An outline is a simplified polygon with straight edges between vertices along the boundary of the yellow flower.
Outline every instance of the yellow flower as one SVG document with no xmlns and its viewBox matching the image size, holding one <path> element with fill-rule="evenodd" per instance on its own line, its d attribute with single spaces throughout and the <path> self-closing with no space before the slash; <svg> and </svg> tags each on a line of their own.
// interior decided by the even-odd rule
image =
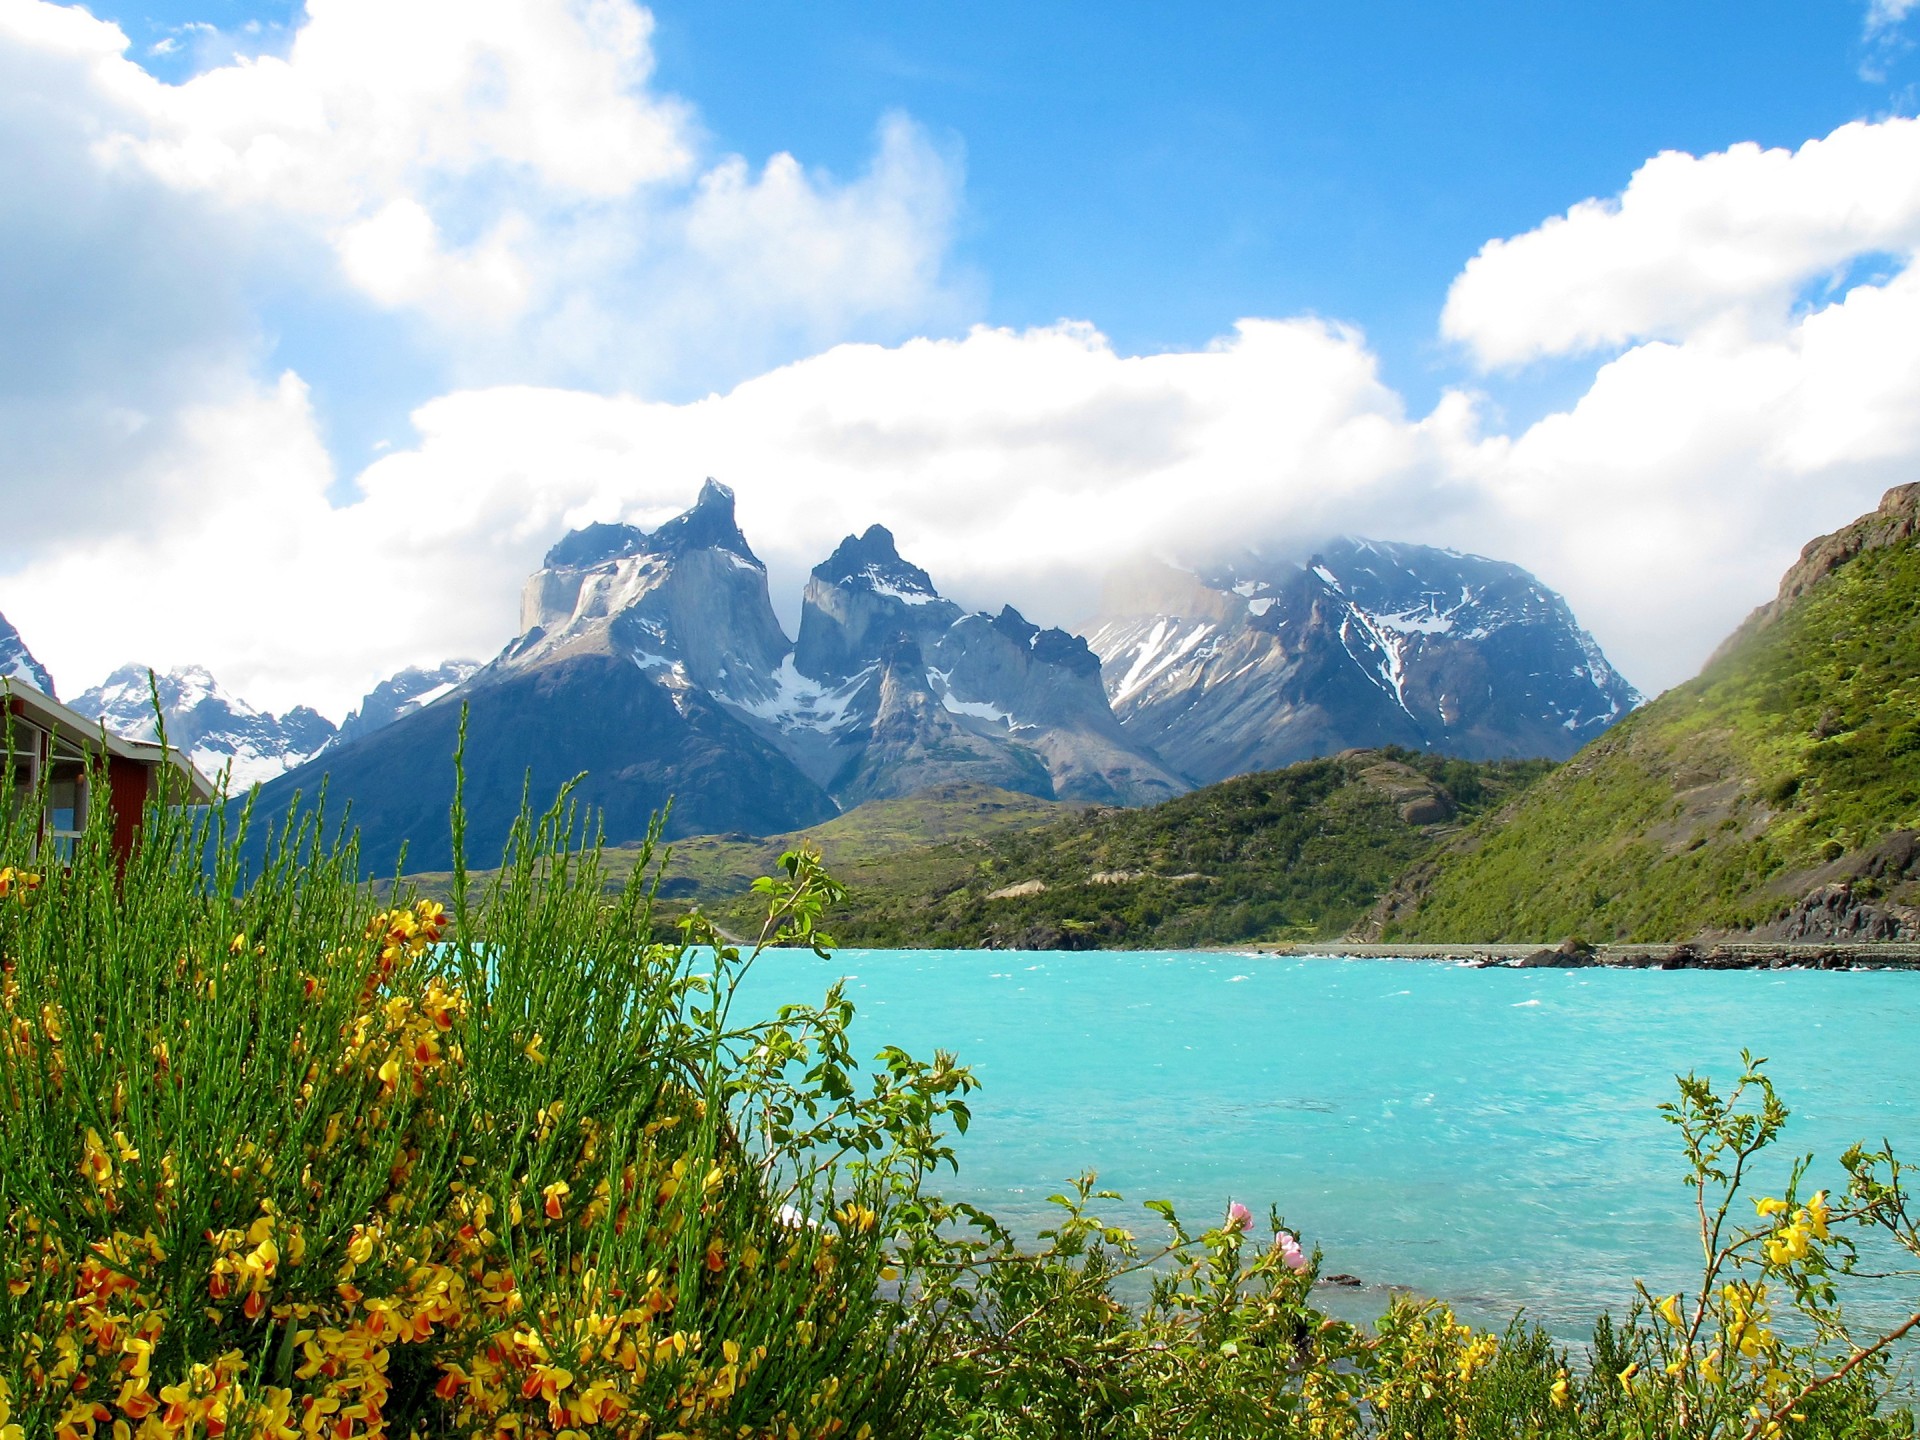
<svg viewBox="0 0 1920 1440">
<path fill-rule="evenodd" d="M 1828 1224 L 1830 1217 L 1830 1209 L 1827 1202 L 1827 1192 L 1820 1191 L 1810 1198 L 1803 1213 L 1814 1235 L 1823 1241 L 1830 1238 Z"/>
<path fill-rule="evenodd" d="M 1672 1327 L 1676 1329 L 1682 1328 L 1682 1320 L 1680 1310 L 1680 1296 L 1676 1293 L 1658 1302 L 1657 1309 L 1662 1318 Z"/>
<path fill-rule="evenodd" d="M 1551 1387 L 1551 1395 L 1554 1405 L 1565 1408 L 1570 1405 L 1569 1377 L 1563 1369 Z"/>
<path fill-rule="evenodd" d="M 1756 1197 L 1753 1202 L 1758 1213 L 1762 1218 L 1789 1213 L 1790 1207 L 1782 1200 L 1771 1197 Z"/>
</svg>

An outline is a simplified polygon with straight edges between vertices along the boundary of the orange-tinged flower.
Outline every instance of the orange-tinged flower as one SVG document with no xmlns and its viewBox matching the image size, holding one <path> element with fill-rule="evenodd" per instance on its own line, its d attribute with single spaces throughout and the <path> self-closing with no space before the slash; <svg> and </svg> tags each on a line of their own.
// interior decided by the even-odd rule
<svg viewBox="0 0 1920 1440">
<path fill-rule="evenodd" d="M 557 1181 L 544 1188 L 543 1193 L 545 1200 L 545 1213 L 549 1219 L 558 1220 L 563 1216 L 563 1200 L 570 1192 L 570 1186 L 564 1181 Z"/>
</svg>

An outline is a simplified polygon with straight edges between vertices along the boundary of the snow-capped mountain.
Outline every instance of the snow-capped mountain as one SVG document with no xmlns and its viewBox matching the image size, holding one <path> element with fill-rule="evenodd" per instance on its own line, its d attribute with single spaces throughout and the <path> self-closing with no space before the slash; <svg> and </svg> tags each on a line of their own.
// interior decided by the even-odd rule
<svg viewBox="0 0 1920 1440">
<path fill-rule="evenodd" d="M 468 660 L 450 660 L 435 668 L 408 667 L 380 682 L 342 722 L 330 745 L 337 747 L 369 734 L 451 694 L 480 668 L 480 662 Z"/>
<path fill-rule="evenodd" d="M 157 677 L 157 689 L 169 744 L 179 749 L 211 780 L 229 772 L 229 791 L 238 794 L 301 764 L 325 747 L 336 733 L 333 724 L 308 706 L 298 706 L 280 716 L 261 711 L 224 691 L 204 667 L 186 666 Z M 133 738 L 154 738 L 157 728 L 147 667 L 127 664 L 69 703 L 76 712 L 102 720 L 112 731 Z"/>
<path fill-rule="evenodd" d="M 899 556 L 891 532 L 878 525 L 847 539 L 809 576 L 798 639 L 772 701 L 744 707 L 779 733 L 788 751 L 846 806 L 963 778 L 1044 796 L 1136 805 L 1170 797 L 1188 787 L 1122 732 L 1100 686 L 1098 660 L 1081 637 L 1032 625 L 1009 606 L 996 615 L 969 613 L 939 595 L 928 573 Z"/>
<path fill-rule="evenodd" d="M 1136 803 L 1179 793 L 1186 785 L 1123 733 L 1100 685 L 1099 662 L 1082 638 L 1030 625 L 1015 611 L 970 614 L 938 595 L 929 576 L 900 557 L 881 526 L 846 541 L 809 579 L 798 646 L 783 633 L 769 601 L 766 571 L 736 524 L 732 491 L 708 480 L 692 509 L 649 533 L 631 525 L 588 525 L 555 543 L 522 592 L 522 631 L 487 665 L 456 679 L 430 703 L 369 732 L 342 735 L 305 770 L 268 786 L 261 803 L 276 805 L 296 786 L 312 793 L 323 770 L 335 799 L 351 801 L 368 863 L 389 866 L 406 842 L 411 867 L 437 869 L 448 862 L 446 818 L 460 702 L 469 707 L 465 803 L 476 860 L 505 838 L 526 782 L 540 799 L 583 772 L 578 799 L 599 812 L 610 840 L 642 836 L 653 812 L 673 800 L 669 834 L 778 833 L 829 818 L 840 806 L 962 778 L 1034 793 Z"/>
<path fill-rule="evenodd" d="M 1125 728 L 1189 778 L 1202 784 L 1352 747 L 1397 744 L 1474 758 L 1517 756 L 1567 757 L 1640 702 L 1639 694 L 1616 673 L 1561 597 L 1516 565 L 1440 549 L 1343 537 L 1301 562 L 1272 562 L 1253 557 L 1201 574 L 1163 569 L 1137 575 L 1091 636 L 1112 703 Z"/>
<path fill-rule="evenodd" d="M 268 786 L 262 804 L 283 803 L 295 786 L 310 792 L 324 771 L 331 796 L 351 802 L 367 864 L 390 868 L 405 848 L 410 869 L 443 869 L 451 860 L 447 816 L 455 777 L 451 762 L 462 705 L 468 709 L 464 804 L 474 863 L 493 863 L 519 809 L 524 786 L 539 804 L 582 775 L 574 797 L 596 815 L 610 841 L 640 839 L 655 812 L 672 802 L 670 836 L 732 831 L 773 834 L 831 818 L 836 804 L 740 706 L 770 702 L 790 646 L 771 609 L 764 569 L 737 528 L 732 491 L 709 480 L 692 509 L 650 533 L 628 525 L 592 525 L 557 542 L 523 592 L 523 630 L 499 655 L 431 703 L 323 753 L 306 769 Z"/>
<path fill-rule="evenodd" d="M 52 677 L 33 655 L 18 632 L 4 615 L 0 615 L 0 679 L 20 680 L 51 697 L 57 698 Z"/>
</svg>

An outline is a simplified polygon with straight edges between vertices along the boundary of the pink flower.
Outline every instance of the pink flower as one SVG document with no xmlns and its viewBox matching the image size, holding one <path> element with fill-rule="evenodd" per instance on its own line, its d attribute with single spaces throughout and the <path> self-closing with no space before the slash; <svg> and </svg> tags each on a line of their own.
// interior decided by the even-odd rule
<svg viewBox="0 0 1920 1440">
<path fill-rule="evenodd" d="M 1241 1202 L 1233 1202 L 1229 1205 L 1223 1228 L 1229 1232 L 1246 1233 L 1251 1231 L 1253 1224 L 1253 1218 L 1249 1209 Z"/>
<path fill-rule="evenodd" d="M 1276 1233 L 1275 1248 L 1279 1251 L 1283 1263 L 1290 1269 L 1297 1273 L 1307 1271 L 1309 1263 L 1296 1236 L 1289 1232 L 1283 1230 Z"/>
</svg>

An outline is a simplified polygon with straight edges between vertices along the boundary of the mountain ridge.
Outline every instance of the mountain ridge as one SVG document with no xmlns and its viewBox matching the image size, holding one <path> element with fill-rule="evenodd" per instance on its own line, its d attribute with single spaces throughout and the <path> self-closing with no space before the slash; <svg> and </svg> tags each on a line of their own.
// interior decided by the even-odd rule
<svg viewBox="0 0 1920 1440">
<path fill-rule="evenodd" d="M 1641 702 L 1559 597 L 1519 566 L 1458 552 L 1348 536 L 1293 562 L 1251 555 L 1198 572 L 1163 568 L 1134 582 L 1135 597 L 1114 596 L 1091 636 L 1114 707 L 1128 733 L 1137 734 L 1186 776 L 1204 783 L 1358 745 L 1398 745 L 1473 758 L 1523 756 L 1563 759 Z"/>
</svg>

